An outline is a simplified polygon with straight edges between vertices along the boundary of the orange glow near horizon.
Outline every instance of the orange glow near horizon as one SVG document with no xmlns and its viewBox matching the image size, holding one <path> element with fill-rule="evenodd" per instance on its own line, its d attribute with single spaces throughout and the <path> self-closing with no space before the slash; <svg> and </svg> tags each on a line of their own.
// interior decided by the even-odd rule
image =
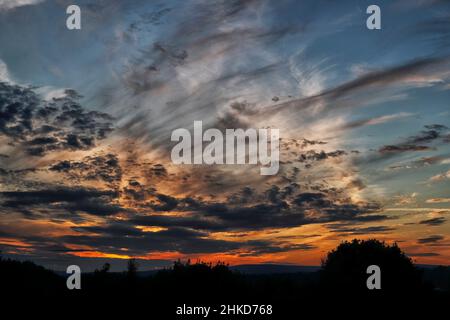
<svg viewBox="0 0 450 320">
<path fill-rule="evenodd" d="M 189 254 L 185 254 L 178 252 L 153 252 L 143 255 L 134 256 L 126 254 L 116 254 L 91 250 L 93 251 L 68 252 L 67 254 L 79 257 L 92 258 L 129 259 L 133 258 L 143 260 L 169 260 L 174 261 L 179 260 L 184 261 L 191 260 L 191 262 L 209 262 L 213 263 L 222 262 L 230 265 L 255 264 L 273 263 L 278 264 L 287 264 L 311 266 L 319 266 L 324 258 L 325 259 L 328 252 L 335 248 L 339 242 L 335 245 L 331 245 L 322 247 L 315 250 L 293 250 L 288 252 L 280 253 L 263 254 L 256 256 L 248 256 L 237 253 L 233 253 Z M 436 257 L 416 257 L 411 255 L 413 262 L 419 264 L 424 264 L 447 265 L 446 257 L 434 256 Z M 420 254 L 420 251 L 415 250 L 414 246 L 408 246 L 406 242 L 400 247 L 408 255 L 408 249 L 414 249 L 414 252 Z M 360 239 L 369 239 L 374 237 L 360 237 Z M 387 243 L 392 244 L 392 241 L 387 241 Z M 346 239 L 351 240 L 352 238 Z"/>
</svg>

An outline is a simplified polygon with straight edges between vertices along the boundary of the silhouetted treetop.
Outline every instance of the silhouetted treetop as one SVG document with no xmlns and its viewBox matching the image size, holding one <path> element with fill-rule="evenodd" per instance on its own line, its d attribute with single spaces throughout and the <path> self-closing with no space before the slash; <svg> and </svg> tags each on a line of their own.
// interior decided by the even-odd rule
<svg viewBox="0 0 450 320">
<path fill-rule="evenodd" d="M 367 268 L 371 265 L 376 265 L 380 267 L 381 271 L 381 287 L 384 292 L 389 291 L 415 291 L 423 289 L 423 285 L 420 271 L 414 265 L 411 259 L 404 253 L 400 249 L 397 244 L 389 245 L 384 242 L 375 239 L 365 240 L 355 240 L 342 242 L 336 249 L 330 251 L 322 262 L 321 276 L 322 284 L 329 289 L 350 292 L 367 292 L 366 280 L 371 275 L 367 273 Z"/>
</svg>

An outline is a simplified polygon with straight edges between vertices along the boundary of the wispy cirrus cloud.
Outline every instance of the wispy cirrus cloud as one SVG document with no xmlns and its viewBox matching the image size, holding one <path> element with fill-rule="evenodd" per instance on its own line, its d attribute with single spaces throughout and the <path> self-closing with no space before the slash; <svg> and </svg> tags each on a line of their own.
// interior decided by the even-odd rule
<svg viewBox="0 0 450 320">
<path fill-rule="evenodd" d="M 4 10 L 8 10 L 23 6 L 34 5 L 44 2 L 46 0 L 0 0 L 0 11 Z"/>
<path fill-rule="evenodd" d="M 406 86 L 410 85 L 414 87 L 429 75 L 437 74 L 441 74 L 443 70 L 447 70 L 450 62 L 450 58 L 446 57 L 431 58 L 430 57 L 407 62 L 401 65 L 397 65 L 380 71 L 373 71 L 346 82 L 333 88 L 326 89 L 319 93 L 308 97 L 274 105 L 269 108 L 273 111 L 276 110 L 282 110 L 287 108 L 302 109 L 314 106 L 317 103 L 322 100 L 337 103 L 339 99 L 344 98 L 365 90 L 370 90 L 376 88 L 385 88 L 393 84 Z"/>
<path fill-rule="evenodd" d="M 7 66 L 0 58 L 0 82 L 9 82 L 11 81 Z"/>
<path fill-rule="evenodd" d="M 433 176 L 429 178 L 428 182 L 435 182 L 444 181 L 448 179 L 450 179 L 450 169 L 449 171 L 438 174 Z"/>
<path fill-rule="evenodd" d="M 428 199 L 427 198 L 426 203 L 450 203 L 450 198 L 430 198 L 432 199 Z"/>
</svg>

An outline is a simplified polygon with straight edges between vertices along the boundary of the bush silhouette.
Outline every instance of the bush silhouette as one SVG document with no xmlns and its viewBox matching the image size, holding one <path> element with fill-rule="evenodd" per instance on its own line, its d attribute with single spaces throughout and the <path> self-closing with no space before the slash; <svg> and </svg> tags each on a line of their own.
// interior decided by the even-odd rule
<svg viewBox="0 0 450 320">
<path fill-rule="evenodd" d="M 223 300 L 232 295 L 242 284 L 242 280 L 240 276 L 229 269 L 227 265 L 221 262 L 217 262 L 216 264 L 199 261 L 192 263 L 188 260 L 187 262 L 176 261 L 172 268 L 159 271 L 155 275 L 152 280 L 152 286 L 158 288 L 159 292 L 163 292 L 173 298 L 186 301 L 194 298 L 207 301 L 211 298 L 220 296 Z"/>
<path fill-rule="evenodd" d="M 105 274 L 109 272 L 111 266 L 110 263 L 105 263 L 99 271 L 99 269 L 95 269 L 94 273 L 97 274 Z"/>
<path fill-rule="evenodd" d="M 334 292 L 349 292 L 357 294 L 379 291 L 384 294 L 389 293 L 415 293 L 422 292 L 425 288 L 420 270 L 416 268 L 410 258 L 405 255 L 396 244 L 390 245 L 375 239 L 367 240 L 359 240 L 355 239 L 350 242 L 346 241 L 342 243 L 335 249 L 329 252 L 326 258 L 322 261 L 321 278 L 321 282 L 325 289 Z M 370 274 L 367 274 L 367 267 L 371 265 L 376 265 L 380 267 L 381 271 L 381 290 L 368 290 L 366 282 Z"/>
</svg>

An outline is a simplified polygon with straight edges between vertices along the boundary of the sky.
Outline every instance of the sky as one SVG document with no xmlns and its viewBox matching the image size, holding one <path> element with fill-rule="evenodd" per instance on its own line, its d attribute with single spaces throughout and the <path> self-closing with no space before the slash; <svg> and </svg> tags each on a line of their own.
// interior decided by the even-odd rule
<svg viewBox="0 0 450 320">
<path fill-rule="evenodd" d="M 450 264 L 450 2 L 441 0 L 339 1 L 250 0 L 130 1 L 0 0 L 0 249 L 5 257 L 28 259 L 59 271 L 74 263 L 89 271 L 108 261 L 115 270 L 123 269 L 128 258 L 137 258 L 142 269 L 166 266 L 178 259 L 224 261 L 231 264 L 268 263 L 319 265 L 326 253 L 344 240 L 374 238 L 397 244 L 418 264 Z M 256 165 L 175 165 L 170 159 L 172 131 L 181 127 L 192 130 L 194 121 L 203 121 L 204 128 L 275 128 L 280 130 L 280 171 L 274 176 L 261 176 Z M 81 9 L 81 30 L 66 29 L 66 7 L 76 3 Z M 366 29 L 367 7 L 376 3 L 381 9 L 381 30 Z"/>
</svg>

